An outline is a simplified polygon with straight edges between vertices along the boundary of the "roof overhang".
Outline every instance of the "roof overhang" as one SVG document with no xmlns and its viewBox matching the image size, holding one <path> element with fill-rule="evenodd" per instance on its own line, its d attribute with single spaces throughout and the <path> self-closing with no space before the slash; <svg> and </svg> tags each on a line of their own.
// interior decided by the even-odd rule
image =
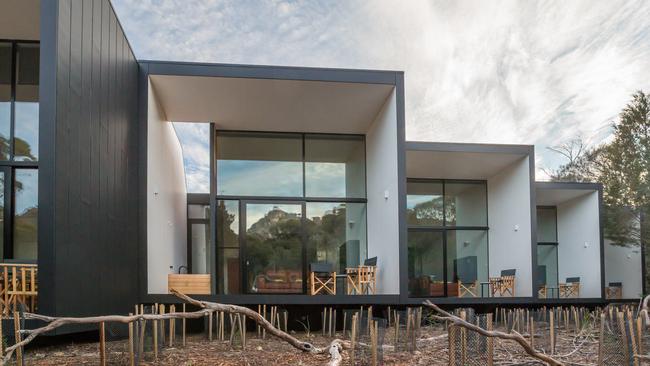
<svg viewBox="0 0 650 366">
<path fill-rule="evenodd" d="M 25 40 L 40 40 L 40 0 L 4 0 L 0 2 L 0 39 Z"/>
<path fill-rule="evenodd" d="M 561 182 L 560 182 L 536 182 L 536 202 L 537 206 L 556 206 L 569 201 L 595 192 L 599 192 L 602 188 L 602 185 L 598 183 Z"/>
<path fill-rule="evenodd" d="M 515 163 L 529 157 L 533 152 L 533 147 L 529 145 L 468 144 L 460 143 L 448 143 L 416 142 L 408 141 L 406 145 L 406 170 L 408 178 L 459 179 L 488 179 Z"/>
<path fill-rule="evenodd" d="M 149 79 L 167 119 L 178 122 L 214 122 L 217 129 L 228 130 L 365 134 L 395 87 L 395 72 L 294 68 L 266 66 L 209 65 L 180 63 L 174 64 L 155 62 L 147 66 Z"/>
</svg>

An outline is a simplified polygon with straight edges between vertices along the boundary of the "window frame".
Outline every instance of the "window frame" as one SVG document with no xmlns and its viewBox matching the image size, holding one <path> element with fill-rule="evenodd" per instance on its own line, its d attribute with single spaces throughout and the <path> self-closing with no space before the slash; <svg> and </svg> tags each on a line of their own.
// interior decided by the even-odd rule
<svg viewBox="0 0 650 366">
<path fill-rule="evenodd" d="M 559 250 L 558 227 L 557 225 L 558 221 L 558 217 L 557 206 L 551 205 L 537 205 L 536 208 L 536 216 L 539 217 L 537 214 L 540 209 L 542 210 L 547 209 L 545 210 L 553 209 L 554 213 L 555 227 L 555 241 L 536 241 L 536 249 L 537 251 L 539 246 L 551 246 L 555 247 L 556 263 L 556 274 L 555 272 L 556 279 L 556 283 L 559 284 Z M 539 258 L 536 264 L 539 267 Z M 535 233 L 537 239 L 539 233 Z M 539 229 L 539 225 L 536 225 L 538 231 Z"/>
<path fill-rule="evenodd" d="M 301 245 L 303 263 L 302 270 L 303 289 L 301 293 L 291 293 L 281 294 L 285 296 L 298 296 L 307 294 L 308 263 L 307 262 L 308 240 L 305 230 L 305 215 L 307 203 L 362 203 L 367 205 L 367 148 L 365 134 L 342 134 L 330 133 L 258 131 L 236 130 L 221 130 L 214 128 L 211 133 L 213 143 L 211 147 L 211 153 L 214 160 L 211 166 L 213 173 L 211 180 L 211 186 L 214 192 L 210 201 L 216 206 L 219 201 L 224 200 L 238 201 L 239 207 L 239 248 L 219 247 L 216 240 L 211 244 L 214 248 L 214 261 L 216 268 L 212 278 L 216 280 L 216 276 L 219 271 L 219 249 L 238 249 L 240 265 L 240 285 L 239 294 L 246 295 L 256 295 L 267 296 L 268 294 L 251 293 L 247 291 L 246 254 L 245 223 L 246 205 L 250 203 L 277 203 L 300 204 L 302 208 Z M 218 195 L 218 173 L 217 142 L 219 135 L 236 135 L 243 134 L 265 136 L 300 135 L 302 147 L 301 157 L 302 169 L 302 196 L 258 196 L 236 195 Z M 364 197 L 307 197 L 305 168 L 306 164 L 306 140 L 308 136 L 318 136 L 335 138 L 357 138 L 363 143 L 364 159 Z M 216 209 L 209 219 L 216 235 L 217 213 Z M 215 283 L 217 295 L 225 295 L 219 283 Z M 367 253 L 368 224 L 366 215 L 365 234 L 366 240 L 365 244 Z"/>
<path fill-rule="evenodd" d="M 489 277 L 490 246 L 489 239 L 489 209 L 487 180 L 451 179 L 421 178 L 407 178 L 407 188 L 409 183 L 438 183 L 442 184 L 442 201 L 443 225 L 417 225 L 407 224 L 407 239 L 410 232 L 429 232 L 433 231 L 442 233 L 443 243 L 443 252 L 444 256 L 443 260 L 444 282 L 444 295 L 439 297 L 448 297 L 448 269 L 447 263 L 449 258 L 448 241 L 448 232 L 453 231 L 485 231 L 488 235 L 486 239 L 487 262 L 488 266 L 487 271 Z M 447 225 L 446 214 L 446 185 L 449 183 L 459 183 L 484 185 L 485 189 L 485 202 L 486 226 L 463 226 Z M 413 296 L 409 292 L 409 297 L 414 298 L 418 298 Z M 408 198 L 408 187 L 406 194 Z"/>
<path fill-rule="evenodd" d="M 0 37 L 0 43 L 9 43 L 11 46 L 11 70 L 10 101 L 10 132 L 8 148 L 7 160 L 0 159 L 0 169 L 5 174 L 4 189 L 4 205 L 3 209 L 4 213 L 3 231 L 3 254 L 0 259 L 0 263 L 12 263 L 16 262 L 25 263 L 36 263 L 37 259 L 33 260 L 25 259 L 14 259 L 14 246 L 15 196 L 15 173 L 16 169 L 30 169 L 39 170 L 39 165 L 40 157 L 35 161 L 15 161 L 15 106 L 16 100 L 17 60 L 18 44 L 31 44 L 40 46 L 40 40 L 5 39 Z M 39 79 L 39 88 L 40 86 L 40 77 Z"/>
</svg>

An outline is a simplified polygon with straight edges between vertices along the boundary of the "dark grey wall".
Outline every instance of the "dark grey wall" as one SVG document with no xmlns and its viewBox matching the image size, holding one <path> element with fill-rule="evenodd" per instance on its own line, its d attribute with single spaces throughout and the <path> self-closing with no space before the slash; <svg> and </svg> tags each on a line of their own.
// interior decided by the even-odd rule
<svg viewBox="0 0 650 366">
<path fill-rule="evenodd" d="M 137 300 L 138 292 L 137 228 L 138 222 L 138 65 L 114 12 L 108 0 L 41 0 L 41 92 L 40 141 L 41 155 L 39 181 L 39 312 L 44 314 L 75 315 L 126 313 Z"/>
</svg>

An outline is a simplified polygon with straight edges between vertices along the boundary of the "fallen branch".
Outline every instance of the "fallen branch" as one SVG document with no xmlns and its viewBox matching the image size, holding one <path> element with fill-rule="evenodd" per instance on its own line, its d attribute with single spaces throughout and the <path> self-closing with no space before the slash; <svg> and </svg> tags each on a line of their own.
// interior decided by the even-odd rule
<svg viewBox="0 0 650 366">
<path fill-rule="evenodd" d="M 161 314 L 140 314 L 127 316 L 117 315 L 86 317 L 54 317 L 30 313 L 25 313 L 23 318 L 39 320 L 48 324 L 42 327 L 29 330 L 21 330 L 20 333 L 27 336 L 19 342 L 5 349 L 5 353 L 0 361 L 2 365 L 8 364 L 16 350 L 29 344 L 38 336 L 54 330 L 62 326 L 73 324 L 125 323 L 126 324 L 141 320 L 147 320 L 194 319 L 203 317 L 215 312 L 225 312 L 231 314 L 242 314 L 252 319 L 272 335 L 288 343 L 297 349 L 314 354 L 330 354 L 331 358 L 329 365 L 338 366 L 342 360 L 341 351 L 349 347 L 349 342 L 336 339 L 328 346 L 324 348 L 319 348 L 308 342 L 304 342 L 275 327 L 261 315 L 254 311 L 245 307 L 234 305 L 223 304 L 196 300 L 172 289 L 173 294 L 188 303 L 198 306 L 202 309 L 194 312 L 176 312 Z"/>
<path fill-rule="evenodd" d="M 524 350 L 528 355 L 552 366 L 565 366 L 565 364 L 543 353 L 536 351 L 521 334 L 513 330 L 511 333 L 506 333 L 498 331 L 489 331 L 477 326 L 443 310 L 428 300 L 422 303 L 443 316 L 433 315 L 434 318 L 438 320 L 450 322 L 457 326 L 459 326 L 475 332 L 487 337 L 509 340 L 517 342 Z"/>
</svg>

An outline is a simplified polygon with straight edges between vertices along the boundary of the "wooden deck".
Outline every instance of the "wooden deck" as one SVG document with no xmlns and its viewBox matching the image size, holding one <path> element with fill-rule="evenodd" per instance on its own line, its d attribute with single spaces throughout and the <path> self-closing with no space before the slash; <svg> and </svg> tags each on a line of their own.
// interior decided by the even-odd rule
<svg viewBox="0 0 650 366">
<path fill-rule="evenodd" d="M 37 284 L 38 266 L 34 264 L 6 263 L 0 263 L 0 310 L 3 317 L 9 317 L 13 312 L 18 310 L 18 304 L 24 305 L 26 311 L 33 312 L 37 312 L 38 282 Z"/>
</svg>

